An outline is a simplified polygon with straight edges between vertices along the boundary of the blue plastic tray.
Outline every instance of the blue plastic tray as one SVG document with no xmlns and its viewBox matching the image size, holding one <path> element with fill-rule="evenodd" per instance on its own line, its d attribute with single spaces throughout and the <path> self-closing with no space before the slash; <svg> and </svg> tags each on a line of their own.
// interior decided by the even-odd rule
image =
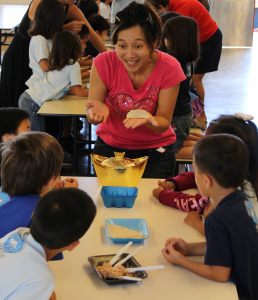
<svg viewBox="0 0 258 300">
<path fill-rule="evenodd" d="M 105 207 L 117 207 L 122 208 L 120 207 L 132 208 L 134 205 L 135 200 L 138 194 L 138 188 L 134 187 L 123 187 L 107 186 L 103 186 L 100 193 L 103 199 L 103 200 Z"/>
<path fill-rule="evenodd" d="M 106 236 L 110 239 L 115 243 L 129 243 L 127 242 L 131 241 L 134 243 L 139 243 L 143 241 L 145 239 L 149 238 L 149 234 L 146 222 L 144 219 L 137 218 L 127 219 L 110 218 L 105 220 L 105 222 Z M 134 230 L 141 232 L 145 235 L 148 235 L 144 238 L 137 239 L 131 238 L 113 238 L 109 237 L 109 231 L 108 233 L 107 223 L 108 223 L 112 225 L 118 225 Z"/>
</svg>

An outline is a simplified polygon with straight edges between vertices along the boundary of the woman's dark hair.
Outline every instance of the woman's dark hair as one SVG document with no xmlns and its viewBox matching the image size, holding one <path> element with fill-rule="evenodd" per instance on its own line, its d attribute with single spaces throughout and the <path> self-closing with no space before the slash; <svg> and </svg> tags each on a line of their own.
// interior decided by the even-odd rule
<svg viewBox="0 0 258 300">
<path fill-rule="evenodd" d="M 191 18 L 182 16 L 177 16 L 166 21 L 163 27 L 162 31 L 162 35 L 161 42 L 158 49 L 175 57 L 179 62 L 184 63 L 188 63 L 196 61 L 199 57 L 198 27 L 198 26 L 195 20 Z M 165 44 L 165 38 L 167 41 L 167 47 Z"/>
<path fill-rule="evenodd" d="M 136 20 L 132 14 L 128 18 L 121 20 L 121 23 L 117 24 L 113 32 L 112 38 L 113 44 L 117 43 L 119 31 L 120 32 L 136 26 L 140 26 L 145 36 L 147 44 L 149 45 L 153 52 L 156 42 L 159 44 L 159 40 L 161 35 L 161 20 L 152 6 L 148 4 L 140 4 L 135 1 L 133 1 L 125 7 L 122 11 L 128 11 L 129 13 L 134 11 L 137 6 L 137 10 L 147 11 L 151 17 L 148 19 L 152 19 L 152 21 L 140 22 Z"/>
<path fill-rule="evenodd" d="M 82 50 L 83 52 L 82 45 L 80 39 L 78 35 L 72 32 L 68 31 L 64 31 L 55 35 L 53 40 L 52 49 L 49 56 L 49 69 L 50 71 L 57 70 L 59 71 L 67 65 L 73 65 L 81 56 Z"/>
<path fill-rule="evenodd" d="M 95 16 L 97 15 L 99 11 L 99 7 L 95 0 L 80 0 L 78 4 L 78 8 L 81 10 L 85 17 L 87 19 L 93 16 Z"/>
<path fill-rule="evenodd" d="M 84 24 L 83 24 L 79 33 L 78 34 L 81 40 L 85 38 L 85 37 L 90 35 L 90 32 L 88 27 Z"/>
<path fill-rule="evenodd" d="M 32 36 L 41 35 L 47 39 L 53 39 L 55 34 L 62 31 L 65 18 L 65 13 L 63 5 L 59 1 L 55 0 L 41 0 L 37 6 L 35 13 L 33 24 L 31 29 L 28 30 L 28 34 L 32 37 Z"/>
<path fill-rule="evenodd" d="M 249 170 L 248 174 L 247 179 L 251 184 L 258 199 L 258 151 L 257 153 L 258 145 L 258 134 L 256 125 L 251 121 L 244 121 L 239 119 L 232 115 L 220 115 L 219 117 L 211 122 L 207 130 L 206 134 L 210 135 L 211 134 L 215 134 L 226 133 L 234 135 L 240 138 L 246 145 L 248 149 L 250 154 L 249 163 Z M 244 190 L 244 185 L 242 187 Z"/>
<path fill-rule="evenodd" d="M 88 19 L 89 24 L 90 24 L 94 31 L 98 31 L 101 35 L 104 30 L 108 30 L 110 29 L 110 25 L 106 19 L 100 15 L 98 15 L 93 17 L 92 17 Z"/>
<path fill-rule="evenodd" d="M 70 245 L 71 243 L 80 239 L 87 231 L 95 218 L 96 212 L 96 207 L 90 196 L 80 189 L 70 188 L 60 189 L 53 190 L 45 194 L 38 203 L 33 214 L 30 228 L 31 234 L 38 243 L 50 249 L 60 249 Z"/>
</svg>

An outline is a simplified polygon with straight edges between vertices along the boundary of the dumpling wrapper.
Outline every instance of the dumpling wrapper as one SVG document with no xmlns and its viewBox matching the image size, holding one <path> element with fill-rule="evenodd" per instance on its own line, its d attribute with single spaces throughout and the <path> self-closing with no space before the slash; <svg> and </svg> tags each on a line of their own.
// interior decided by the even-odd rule
<svg viewBox="0 0 258 300">
<path fill-rule="evenodd" d="M 139 109 L 137 110 L 131 110 L 131 111 L 127 113 L 127 117 L 125 118 L 129 119 L 134 118 L 142 119 L 146 119 L 150 117 L 149 113 L 148 113 L 144 110 Z"/>
<path fill-rule="evenodd" d="M 137 238 L 135 239 L 143 238 L 147 237 L 147 235 L 143 235 L 141 232 L 124 227 L 118 225 L 114 225 L 107 223 L 107 225 L 109 233 L 109 237 L 114 238 Z"/>
</svg>

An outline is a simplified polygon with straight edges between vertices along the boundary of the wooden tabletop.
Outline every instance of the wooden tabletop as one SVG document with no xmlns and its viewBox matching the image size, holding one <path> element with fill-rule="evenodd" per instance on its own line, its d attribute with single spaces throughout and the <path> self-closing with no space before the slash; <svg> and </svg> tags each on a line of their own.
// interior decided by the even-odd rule
<svg viewBox="0 0 258 300">
<path fill-rule="evenodd" d="M 141 179 L 138 185 L 138 195 L 132 208 L 105 208 L 100 194 L 101 186 L 98 178 L 88 177 L 78 177 L 79 188 L 85 191 L 91 196 L 97 207 L 97 215 L 89 230 L 80 241 L 79 245 L 72 252 L 64 251 L 64 260 L 48 262 L 57 279 L 55 290 L 57 299 L 68 300 L 74 299 L 79 300 L 87 299 L 94 300 L 106 299 L 141 300 L 145 299 L 152 300 L 162 299 L 185 300 L 237 300 L 238 298 L 235 285 L 231 282 L 221 283 L 203 278 L 185 269 L 166 262 L 162 255 L 161 250 L 164 246 L 166 239 L 170 237 L 180 237 L 189 242 L 205 242 L 205 237 L 200 234 L 193 228 L 184 223 L 186 213 L 161 204 L 157 199 L 152 196 L 152 190 L 157 184 L 157 179 Z M 146 220 L 150 238 L 139 244 L 133 244 L 126 252 L 130 253 L 141 245 L 145 246 L 134 256 L 141 266 L 158 265 L 165 265 L 163 270 L 147 271 L 148 277 L 139 283 L 109 286 L 100 279 L 88 261 L 88 256 L 115 254 L 126 244 L 120 243 L 116 244 L 106 237 L 105 228 L 105 222 L 106 218 L 142 218 Z M 203 261 L 204 257 L 190 257 L 197 261 Z"/>
<path fill-rule="evenodd" d="M 11 29 L 13 28 L 20 23 L 22 19 L 28 8 L 28 5 L 0 5 L 0 29 Z"/>
</svg>

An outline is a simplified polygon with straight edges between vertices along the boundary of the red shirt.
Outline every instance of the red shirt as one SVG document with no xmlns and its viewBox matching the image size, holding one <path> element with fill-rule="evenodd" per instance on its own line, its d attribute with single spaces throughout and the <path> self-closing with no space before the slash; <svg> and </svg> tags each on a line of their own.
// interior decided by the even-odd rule
<svg viewBox="0 0 258 300">
<path fill-rule="evenodd" d="M 184 16 L 190 17 L 195 19 L 198 25 L 199 29 L 199 40 L 200 44 L 204 43 L 206 41 L 217 31 L 218 27 L 216 23 L 211 17 L 209 13 L 203 5 L 196 0 L 169 0 L 169 10 L 183 15 Z"/>
</svg>

